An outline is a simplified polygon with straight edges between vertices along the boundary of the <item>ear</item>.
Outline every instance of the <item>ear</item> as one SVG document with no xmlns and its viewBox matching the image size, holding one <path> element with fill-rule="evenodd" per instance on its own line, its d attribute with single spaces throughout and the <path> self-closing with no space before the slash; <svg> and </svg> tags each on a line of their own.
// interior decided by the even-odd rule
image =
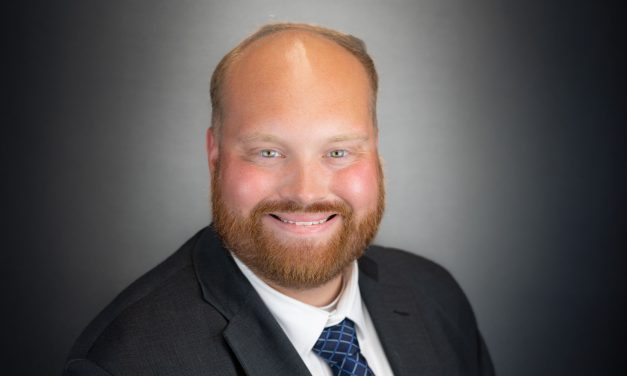
<svg viewBox="0 0 627 376">
<path fill-rule="evenodd" d="M 212 127 L 208 127 L 206 134 L 206 147 L 209 167 L 211 174 L 214 174 L 216 167 L 219 154 L 219 143 L 214 130 Z"/>
<path fill-rule="evenodd" d="M 379 131 L 378 127 L 374 127 L 373 130 L 373 134 L 374 144 L 377 150 L 379 149 Z"/>
</svg>

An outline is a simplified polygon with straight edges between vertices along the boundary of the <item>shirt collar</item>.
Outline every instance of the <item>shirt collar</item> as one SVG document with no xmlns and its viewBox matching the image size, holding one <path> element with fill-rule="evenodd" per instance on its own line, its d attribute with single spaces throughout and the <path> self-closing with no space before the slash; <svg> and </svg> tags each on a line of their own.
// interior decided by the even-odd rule
<svg viewBox="0 0 627 376">
<path fill-rule="evenodd" d="M 358 281 L 358 265 L 355 260 L 344 272 L 344 284 L 335 308 L 330 313 L 324 309 L 306 304 L 283 294 L 268 285 L 256 275 L 241 261 L 233 254 L 236 264 L 255 289 L 283 330 L 301 357 L 311 351 L 324 328 L 340 323 L 344 318 L 348 318 L 355 323 L 358 334 L 365 329 L 365 321 Z"/>
</svg>

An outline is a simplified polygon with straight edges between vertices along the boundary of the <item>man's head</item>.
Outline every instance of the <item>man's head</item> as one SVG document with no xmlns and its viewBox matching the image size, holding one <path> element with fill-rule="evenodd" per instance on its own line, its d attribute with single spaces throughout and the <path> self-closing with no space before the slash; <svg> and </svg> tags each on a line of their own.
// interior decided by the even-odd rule
<svg viewBox="0 0 627 376">
<path fill-rule="evenodd" d="M 228 248 L 261 277 L 270 283 L 287 288 L 308 288 L 320 286 L 339 274 L 350 262 L 360 256 L 375 234 L 383 212 L 383 183 L 377 148 L 378 142 L 375 114 L 377 79 L 374 67 L 361 41 L 353 37 L 323 28 L 295 24 L 268 25 L 240 44 L 223 59 L 214 72 L 211 90 L 213 110 L 212 127 L 208 132 L 207 143 L 212 179 L 212 198 L 214 225 Z"/>
</svg>

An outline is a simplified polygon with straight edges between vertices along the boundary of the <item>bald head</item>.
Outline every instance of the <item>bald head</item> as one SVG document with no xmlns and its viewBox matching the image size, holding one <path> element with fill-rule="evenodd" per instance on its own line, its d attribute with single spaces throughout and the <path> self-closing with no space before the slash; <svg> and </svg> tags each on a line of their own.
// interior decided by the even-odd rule
<svg viewBox="0 0 627 376">
<path fill-rule="evenodd" d="M 345 101 L 351 98 L 356 106 L 365 105 L 371 115 L 371 123 L 376 127 L 376 103 L 377 77 L 373 62 L 366 52 L 363 42 L 355 37 L 329 29 L 303 24 L 286 24 L 266 25 L 242 42 L 227 54 L 218 65 L 211 79 L 212 125 L 215 133 L 219 134 L 222 124 L 235 113 L 257 106 L 270 106 L 274 103 L 285 103 L 280 97 L 290 95 L 298 95 L 309 100 L 322 99 L 335 93 L 343 94 L 345 98 L 328 98 L 332 100 Z M 366 103 L 359 103 L 359 90 L 367 92 Z M 244 107 L 241 99 L 247 96 Z"/>
</svg>

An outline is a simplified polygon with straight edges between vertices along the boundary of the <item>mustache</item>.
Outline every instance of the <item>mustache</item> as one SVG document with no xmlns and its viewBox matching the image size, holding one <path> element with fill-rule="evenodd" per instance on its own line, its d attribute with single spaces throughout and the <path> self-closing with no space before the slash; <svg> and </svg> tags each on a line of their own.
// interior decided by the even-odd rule
<svg viewBox="0 0 627 376">
<path fill-rule="evenodd" d="M 288 200 L 282 201 L 262 201 L 255 206 L 252 212 L 254 216 L 259 216 L 275 212 L 294 213 L 294 212 L 303 213 L 314 213 L 329 212 L 336 213 L 344 217 L 350 217 L 352 214 L 352 210 L 349 205 L 344 202 L 339 201 L 329 202 L 318 202 L 307 205 L 303 205 L 297 202 Z"/>
</svg>

